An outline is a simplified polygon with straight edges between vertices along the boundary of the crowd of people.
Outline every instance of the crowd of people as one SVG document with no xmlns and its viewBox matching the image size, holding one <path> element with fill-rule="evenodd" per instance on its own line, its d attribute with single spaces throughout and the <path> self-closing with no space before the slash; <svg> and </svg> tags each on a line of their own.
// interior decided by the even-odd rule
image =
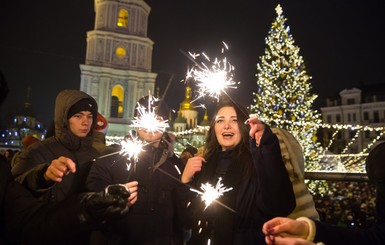
<svg viewBox="0 0 385 245">
<path fill-rule="evenodd" d="M 308 190 L 304 187 L 302 154 L 297 152 L 300 147 L 291 147 L 285 131 L 279 134 L 256 117 L 250 117 L 246 108 L 228 99 L 221 99 L 212 118 L 205 146 L 199 150 L 190 146 L 178 157 L 174 152 L 174 135 L 169 132 L 149 129 L 142 125 L 124 139 L 137 138 L 146 143 L 136 159 L 124 157 L 120 154 L 121 146 L 105 146 L 97 130 L 99 111 L 95 99 L 83 91 L 66 89 L 58 93 L 55 103 L 54 123 L 49 137 L 35 142 L 24 149 L 10 161 L 1 155 L 0 188 L 0 241 L 6 244 L 130 244 L 136 245 L 229 244 L 289 244 L 295 235 L 298 242 L 333 241 L 323 230 L 330 229 L 325 225 L 334 223 L 342 229 L 358 227 L 360 233 L 354 233 L 360 241 L 366 238 L 371 241 L 383 238 L 376 233 L 362 233 L 365 228 L 383 229 L 377 223 L 383 215 L 377 205 L 382 202 L 382 177 L 373 169 L 369 169 L 375 182 L 373 188 L 367 182 L 354 185 L 341 182 L 332 183 L 327 194 L 308 199 Z M 150 105 L 159 123 L 168 118 L 168 109 L 162 100 L 156 100 L 150 95 L 141 98 L 135 111 Z M 211 188 L 221 191 L 215 199 L 210 202 L 204 191 Z M 0 87 L 3 93 L 5 98 L 7 92 Z M 319 212 L 314 215 L 313 208 Z"/>
<path fill-rule="evenodd" d="M 375 186 L 370 182 L 333 181 L 322 181 L 324 190 L 322 192 L 316 192 L 313 196 L 317 210 L 320 216 L 320 220 L 323 222 L 347 228 L 367 228 L 372 227 L 376 220 L 375 206 L 376 198 L 376 193 Z"/>
</svg>

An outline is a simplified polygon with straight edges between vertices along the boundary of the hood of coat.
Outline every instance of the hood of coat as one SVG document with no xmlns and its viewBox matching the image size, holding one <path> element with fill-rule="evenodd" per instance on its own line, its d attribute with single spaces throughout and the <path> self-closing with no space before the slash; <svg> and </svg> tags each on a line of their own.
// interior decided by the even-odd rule
<svg viewBox="0 0 385 245">
<path fill-rule="evenodd" d="M 92 145 L 92 137 L 94 130 L 92 130 L 96 127 L 97 119 L 97 113 L 93 114 L 93 121 L 91 129 L 89 133 L 85 138 L 81 138 L 73 134 L 70 129 L 69 126 L 68 114 L 71 107 L 79 101 L 83 99 L 89 99 L 97 112 L 97 104 L 95 99 L 86 93 L 79 90 L 75 90 L 65 89 L 60 92 L 56 97 L 54 118 L 55 130 L 55 137 L 63 144 L 68 148 L 72 150 L 76 150 L 85 145 Z"/>
</svg>

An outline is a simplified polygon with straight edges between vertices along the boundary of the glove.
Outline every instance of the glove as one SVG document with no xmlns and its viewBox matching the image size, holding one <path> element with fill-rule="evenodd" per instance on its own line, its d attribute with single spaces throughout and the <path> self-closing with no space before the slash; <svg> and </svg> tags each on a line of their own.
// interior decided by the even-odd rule
<svg viewBox="0 0 385 245">
<path fill-rule="evenodd" d="M 82 222 L 95 222 L 108 221 L 120 217 L 124 214 L 128 212 L 128 200 L 130 193 L 124 185 L 117 184 L 107 186 L 104 191 L 97 193 L 87 193 L 81 200 L 81 208 L 80 217 L 79 217 Z"/>
<path fill-rule="evenodd" d="M 368 178 L 376 184 L 381 183 L 385 183 L 385 167 L 384 163 L 385 155 L 385 143 L 381 143 L 375 147 L 370 151 L 368 156 L 366 160 L 366 173 L 367 171 Z"/>
</svg>

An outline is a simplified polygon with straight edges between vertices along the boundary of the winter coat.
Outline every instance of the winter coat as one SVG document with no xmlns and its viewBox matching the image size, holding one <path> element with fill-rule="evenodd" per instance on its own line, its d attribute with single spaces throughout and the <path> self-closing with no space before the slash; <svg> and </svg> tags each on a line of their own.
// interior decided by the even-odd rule
<svg viewBox="0 0 385 245">
<path fill-rule="evenodd" d="M 205 209 L 205 205 L 199 196 L 194 195 L 187 202 L 193 202 L 187 207 L 186 218 L 192 228 L 192 237 L 189 244 L 206 244 L 209 238 L 214 245 L 239 244 L 245 245 L 252 244 L 265 244 L 262 232 L 262 226 L 264 222 L 274 217 L 288 215 L 295 208 L 295 199 L 290 179 L 282 161 L 278 138 L 271 132 L 270 128 L 266 128 L 259 147 L 255 145 L 255 140 L 250 140 L 251 152 L 245 152 L 239 157 L 234 156 L 232 151 L 219 151 L 202 165 L 202 171 L 195 175 L 194 180 L 191 184 L 199 191 L 202 184 L 209 183 L 215 187 L 217 183 L 217 178 L 220 174 L 217 167 L 228 163 L 228 167 L 222 178 L 223 187 L 234 189 L 224 193 L 218 200 L 221 204 L 213 203 Z M 253 165 L 252 174 L 246 174 L 246 161 Z M 185 193 L 179 191 L 180 199 L 185 198 Z"/>
<path fill-rule="evenodd" d="M 21 183 L 29 189 L 36 195 L 48 202 L 54 202 L 62 200 L 71 195 L 85 190 L 85 182 L 90 168 L 92 164 L 92 160 L 99 156 L 98 151 L 92 147 L 93 133 L 93 129 L 86 137 L 81 138 L 73 134 L 70 130 L 68 116 L 69 109 L 80 100 L 87 98 L 94 101 L 94 107 L 97 109 L 96 101 L 89 95 L 79 90 L 63 90 L 58 95 L 56 99 L 54 120 L 55 124 L 55 136 L 50 137 L 40 142 L 37 142 L 21 153 L 16 164 L 12 169 L 12 173 L 17 181 Z M 61 156 L 68 157 L 74 161 L 76 165 L 76 173 L 70 173 L 63 178 L 62 182 L 57 183 L 53 182 L 47 183 L 43 176 L 52 160 L 59 158 Z M 94 117 L 92 128 L 95 128 L 96 122 L 96 114 Z"/>
<path fill-rule="evenodd" d="M 158 148 L 154 148 L 151 144 L 143 147 L 143 151 L 139 155 L 137 163 L 128 161 L 126 157 L 119 154 L 113 154 L 107 157 L 102 157 L 95 162 L 92 167 L 87 182 L 87 186 L 90 191 L 100 191 L 109 184 L 126 183 L 132 181 L 138 181 L 138 198 L 135 204 L 131 206 L 127 217 L 117 222 L 107 225 L 103 235 L 110 239 L 117 236 L 121 244 L 170 244 L 175 238 L 182 239 L 182 231 L 177 222 L 177 209 L 181 206 L 176 203 L 175 191 L 180 183 L 180 174 L 183 166 L 180 160 L 173 152 L 173 144 L 163 138 Z"/>
<path fill-rule="evenodd" d="M 42 202 L 37 198 L 27 189 L 19 183 L 14 180 L 9 167 L 4 163 L 0 155 L 0 238 L 0 244 L 63 244 L 64 240 L 75 238 L 69 244 L 85 244 L 88 240 L 88 235 L 82 236 L 100 225 L 99 223 L 87 223 L 83 222 L 78 218 L 81 211 L 81 200 L 85 194 L 75 195 L 59 203 L 48 203 Z"/>
</svg>

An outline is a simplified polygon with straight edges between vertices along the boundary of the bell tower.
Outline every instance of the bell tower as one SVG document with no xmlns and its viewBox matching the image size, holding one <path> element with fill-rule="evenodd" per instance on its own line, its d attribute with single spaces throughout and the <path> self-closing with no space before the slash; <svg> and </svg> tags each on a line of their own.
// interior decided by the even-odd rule
<svg viewBox="0 0 385 245">
<path fill-rule="evenodd" d="M 153 41 L 147 37 L 148 19 L 151 8 L 144 0 L 94 0 L 95 16 L 95 22 L 94 29 L 87 32 L 87 44 L 85 64 L 80 64 L 81 76 L 81 80 L 80 89 L 94 97 L 98 103 L 99 111 L 107 120 L 109 125 L 107 135 L 112 135 L 123 136 L 128 133 L 130 121 L 133 118 L 135 106 L 138 99 L 150 93 L 154 93 L 155 80 L 158 74 L 151 72 Z"/>
</svg>

